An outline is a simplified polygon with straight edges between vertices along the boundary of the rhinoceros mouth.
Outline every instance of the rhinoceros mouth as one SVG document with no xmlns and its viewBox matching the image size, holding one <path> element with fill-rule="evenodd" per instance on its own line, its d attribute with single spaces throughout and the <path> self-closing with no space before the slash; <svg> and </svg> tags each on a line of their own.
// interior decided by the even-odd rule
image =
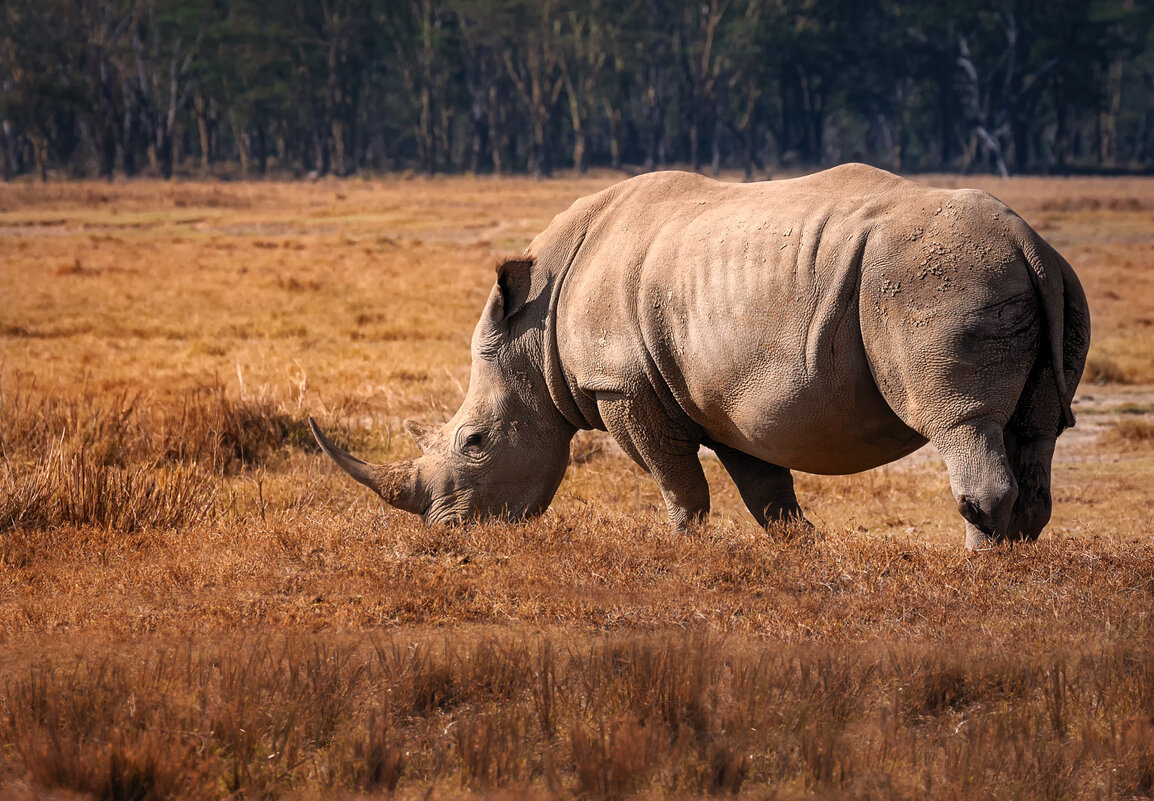
<svg viewBox="0 0 1154 801">
<path fill-rule="evenodd" d="M 421 515 L 423 522 L 428 526 L 439 525 L 453 526 L 464 525 L 468 520 L 465 514 L 459 509 L 451 505 L 443 505 L 439 508 L 434 509 L 436 502 L 432 500 Z"/>
</svg>

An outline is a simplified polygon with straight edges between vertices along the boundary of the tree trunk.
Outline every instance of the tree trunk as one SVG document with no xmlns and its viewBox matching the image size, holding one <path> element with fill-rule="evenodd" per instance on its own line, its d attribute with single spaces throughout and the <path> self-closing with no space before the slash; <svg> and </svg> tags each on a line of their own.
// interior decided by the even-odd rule
<svg viewBox="0 0 1154 801">
<path fill-rule="evenodd" d="M 432 1 L 422 0 L 420 4 L 421 24 L 419 117 L 418 135 L 421 165 L 424 172 L 431 174 L 436 171 L 437 159 L 434 125 L 434 110 L 433 83 L 434 61 L 433 36 L 434 23 Z"/>
<path fill-rule="evenodd" d="M 530 110 L 531 120 L 532 137 L 529 158 L 529 172 L 536 178 L 540 179 L 547 175 L 547 166 L 545 162 L 545 145 L 548 129 L 548 116 L 540 97 L 535 98 Z"/>
<path fill-rule="evenodd" d="M 329 160 L 329 152 L 325 145 L 325 137 L 322 131 L 314 127 L 312 134 L 312 143 L 314 170 L 317 176 L 320 177 L 328 174 L 331 166 Z"/>
<path fill-rule="evenodd" d="M 689 143 L 691 168 L 693 172 L 700 172 L 701 165 L 700 150 L 700 125 L 699 116 L 696 110 L 691 115 L 691 120 L 689 124 Z"/>
<path fill-rule="evenodd" d="M 32 142 L 36 171 L 39 177 L 42 182 L 47 182 L 48 140 L 39 125 L 34 124 L 31 128 L 30 133 L 30 137 Z"/>
<path fill-rule="evenodd" d="M 8 120 L 3 120 L 0 124 L 0 162 L 3 166 L 3 179 L 8 182 L 15 176 L 17 169 L 15 150 L 13 142 L 12 127 Z"/>
<path fill-rule="evenodd" d="M 347 175 L 345 133 L 345 126 L 340 120 L 333 118 L 331 127 L 333 172 L 337 175 L 343 177 Z"/>
<path fill-rule="evenodd" d="M 124 121 L 122 126 L 123 134 L 122 140 L 121 159 L 122 170 L 126 176 L 131 177 L 137 173 L 136 158 L 136 116 L 137 108 L 135 103 L 129 101 L 126 105 L 123 117 Z"/>
<path fill-rule="evenodd" d="M 241 166 L 241 173 L 243 178 L 248 178 L 249 174 L 249 156 L 248 152 L 247 139 L 242 126 L 235 112 L 231 110 L 229 112 L 229 120 Z"/>
<path fill-rule="evenodd" d="M 276 165 L 277 169 L 282 171 L 290 168 L 289 159 L 289 152 L 288 141 L 283 124 L 278 126 L 278 131 L 276 139 Z"/>
<path fill-rule="evenodd" d="M 255 148 L 256 170 L 257 174 L 264 178 L 267 172 L 267 142 L 266 129 L 264 123 L 260 122 L 256 126 Z"/>
<path fill-rule="evenodd" d="M 481 171 L 484 154 L 489 146 L 489 133 L 486 118 L 485 92 L 483 87 L 473 84 L 470 100 L 470 119 L 471 125 L 469 171 L 475 175 Z"/>
<path fill-rule="evenodd" d="M 490 137 L 490 147 L 494 173 L 501 176 L 505 170 L 505 155 L 508 144 L 505 122 L 505 110 L 500 101 L 498 88 L 495 83 L 489 86 L 487 96 L 487 115 Z"/>
<path fill-rule="evenodd" d="M 617 170 L 621 169 L 621 122 L 622 114 L 619 108 L 607 99 L 604 103 L 604 110 L 609 128 L 609 141 L 611 164 L 612 169 Z"/>
<path fill-rule="evenodd" d="M 200 148 L 200 168 L 202 175 L 206 176 L 210 173 L 212 164 L 212 157 L 210 137 L 207 116 L 208 103 L 201 93 L 197 92 L 194 96 L 194 106 L 196 114 L 197 126 Z"/>
<path fill-rule="evenodd" d="M 98 55 L 99 63 L 96 80 L 97 104 L 95 112 L 97 131 L 99 158 L 98 172 L 100 177 L 111 179 L 115 169 L 118 145 L 118 135 L 113 101 L 110 96 L 106 57 L 102 50 Z"/>
<path fill-rule="evenodd" d="M 574 139 L 573 160 L 574 168 L 579 174 L 584 175 L 587 171 L 587 167 L 585 162 L 586 144 L 586 135 L 584 129 L 580 124 L 575 122 L 574 125 Z"/>
<path fill-rule="evenodd" d="M 1103 94 L 1103 103 L 1100 109 L 1098 119 L 1098 166 L 1114 167 L 1117 159 L 1117 121 L 1120 108 L 1123 65 L 1119 59 L 1109 64 L 1105 72 L 1105 84 Z"/>
<path fill-rule="evenodd" d="M 724 101 L 723 92 L 718 91 L 715 95 L 714 121 L 711 148 L 711 173 L 714 178 L 719 177 L 721 169 L 721 143 L 723 132 L 723 109 Z"/>
<path fill-rule="evenodd" d="M 648 79 L 645 94 L 645 117 L 646 147 L 645 170 L 650 171 L 664 163 L 662 98 L 663 70 L 660 65 L 651 65 L 647 72 Z"/>
<path fill-rule="evenodd" d="M 569 101 L 571 123 L 574 137 L 573 154 L 573 167 L 578 174 L 585 174 L 587 170 L 585 160 L 585 156 L 587 144 L 586 121 L 588 114 L 578 96 L 579 92 L 574 83 L 567 75 L 567 94 Z"/>
<path fill-rule="evenodd" d="M 821 164 L 824 158 L 824 93 L 821 89 L 814 86 L 814 82 L 806 73 L 800 73 L 800 87 L 804 112 L 805 150 L 805 159 L 814 164 Z"/>
</svg>

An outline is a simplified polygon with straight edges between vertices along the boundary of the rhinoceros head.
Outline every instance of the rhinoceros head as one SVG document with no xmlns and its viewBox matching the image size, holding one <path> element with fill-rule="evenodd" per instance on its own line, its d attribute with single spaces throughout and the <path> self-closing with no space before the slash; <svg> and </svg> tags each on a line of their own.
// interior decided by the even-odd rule
<svg viewBox="0 0 1154 801">
<path fill-rule="evenodd" d="M 539 514 L 548 507 L 567 467 L 570 440 L 575 430 L 553 406 L 541 370 L 544 311 L 535 313 L 529 303 L 531 259 L 505 261 L 498 268 L 498 277 L 472 339 L 472 365 L 469 390 L 460 410 L 442 427 L 406 420 L 404 426 L 423 452 L 420 458 L 382 465 L 368 464 L 348 454 L 329 441 L 310 418 L 314 435 L 322 448 L 343 469 L 397 508 L 421 515 L 427 523 L 454 523 L 495 516 L 522 518 Z"/>
</svg>

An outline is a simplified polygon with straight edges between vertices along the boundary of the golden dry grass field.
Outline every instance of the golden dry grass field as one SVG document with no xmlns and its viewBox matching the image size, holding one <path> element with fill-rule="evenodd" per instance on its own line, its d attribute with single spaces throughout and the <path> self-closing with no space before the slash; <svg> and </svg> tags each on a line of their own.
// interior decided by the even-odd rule
<svg viewBox="0 0 1154 801">
<path fill-rule="evenodd" d="M 1090 362 L 1075 405 L 1080 424 L 1058 442 L 1053 520 L 1039 544 L 969 555 L 941 461 L 928 452 L 859 476 L 798 478 L 798 496 L 819 533 L 759 531 L 715 459 L 705 459 L 715 507 L 707 530 L 683 535 L 668 529 L 655 485 L 600 434 L 579 434 L 568 475 L 549 513 L 537 522 L 436 531 L 376 501 L 317 452 L 304 421 L 311 414 L 358 455 L 379 461 L 416 454 L 399 423 L 408 416 L 440 423 L 458 407 L 468 378 L 468 341 L 501 256 L 519 252 L 555 213 L 620 176 L 552 180 L 448 178 L 311 183 L 20 183 L 0 187 L 0 799 L 297 798 L 335 797 L 678 798 L 717 794 L 762 798 L 1151 798 L 1154 785 L 1154 179 L 921 178 L 930 184 L 987 188 L 1017 210 L 1071 261 L 1086 287 L 1095 326 Z"/>
</svg>

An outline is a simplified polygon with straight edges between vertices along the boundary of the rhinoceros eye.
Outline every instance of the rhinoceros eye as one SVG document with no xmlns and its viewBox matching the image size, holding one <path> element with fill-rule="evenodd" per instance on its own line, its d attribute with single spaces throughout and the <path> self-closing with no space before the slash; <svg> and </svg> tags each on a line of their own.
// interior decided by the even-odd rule
<svg viewBox="0 0 1154 801">
<path fill-rule="evenodd" d="M 485 435 L 481 432 L 473 432 L 466 437 L 463 443 L 463 448 L 467 450 L 473 450 L 481 448 L 485 442 Z"/>
</svg>

